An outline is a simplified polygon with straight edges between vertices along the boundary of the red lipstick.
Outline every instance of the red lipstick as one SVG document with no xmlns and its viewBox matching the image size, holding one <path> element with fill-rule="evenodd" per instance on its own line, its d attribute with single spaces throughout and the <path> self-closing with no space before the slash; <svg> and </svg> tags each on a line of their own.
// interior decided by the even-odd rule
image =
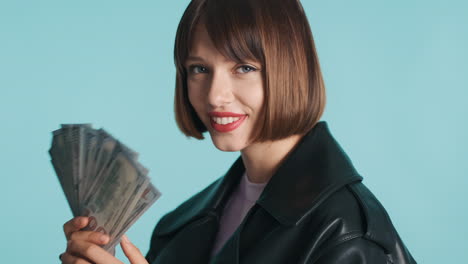
<svg viewBox="0 0 468 264">
<path fill-rule="evenodd" d="M 248 116 L 244 114 L 238 114 L 230 112 L 209 112 L 210 120 L 211 125 L 216 131 L 224 133 L 232 131 L 238 128 L 246 118 Z M 239 117 L 239 120 L 236 121 L 231 123 L 225 124 L 220 124 L 216 123 L 213 119 L 213 117 L 220 117 L 218 118 L 227 117 Z"/>
<path fill-rule="evenodd" d="M 229 112 L 209 112 L 209 115 L 212 117 L 242 117 L 246 115 L 244 114 L 240 114 Z"/>
</svg>

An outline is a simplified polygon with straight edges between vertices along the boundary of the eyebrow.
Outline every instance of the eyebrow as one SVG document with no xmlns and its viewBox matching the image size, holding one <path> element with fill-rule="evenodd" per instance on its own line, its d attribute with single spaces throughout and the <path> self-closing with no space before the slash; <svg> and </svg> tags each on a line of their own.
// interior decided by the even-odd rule
<svg viewBox="0 0 468 264">
<path fill-rule="evenodd" d="M 203 58 L 196 56 L 190 56 L 185 60 L 188 61 L 204 61 Z"/>
<path fill-rule="evenodd" d="M 188 56 L 186 60 L 186 62 L 189 61 L 200 61 L 204 62 L 204 59 L 202 57 L 196 56 L 190 55 L 192 56 Z M 227 62 L 231 62 L 231 60 L 227 58 L 223 58 L 225 59 L 222 61 Z"/>
</svg>

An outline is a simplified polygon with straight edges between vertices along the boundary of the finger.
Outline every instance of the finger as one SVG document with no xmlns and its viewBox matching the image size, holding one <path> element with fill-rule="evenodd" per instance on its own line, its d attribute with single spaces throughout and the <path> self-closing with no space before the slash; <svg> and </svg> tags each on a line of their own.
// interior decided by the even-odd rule
<svg viewBox="0 0 468 264">
<path fill-rule="evenodd" d="M 84 217 L 78 216 L 80 217 L 76 217 L 70 220 L 63 225 L 63 230 L 68 241 L 70 238 L 71 233 L 72 233 L 81 229 L 85 227 L 88 223 L 88 217 Z"/>
<path fill-rule="evenodd" d="M 88 261 L 81 258 L 79 258 L 68 253 L 65 253 L 61 255 L 61 258 L 60 258 L 63 264 L 91 264 L 91 262 L 88 262 Z"/>
<path fill-rule="evenodd" d="M 131 264 L 141 264 L 148 263 L 144 256 L 142 255 L 140 251 L 136 246 L 131 243 L 126 235 L 123 235 L 121 239 L 121 246 L 124 253 L 129 260 Z"/>
<path fill-rule="evenodd" d="M 69 240 L 67 249 L 67 253 L 77 257 L 86 259 L 94 263 L 107 264 L 111 264 L 122 263 L 109 253 L 99 246 L 93 243 L 88 242 L 83 240 Z"/>
<path fill-rule="evenodd" d="M 77 232 L 73 232 L 70 236 L 70 240 L 83 240 L 94 243 L 100 245 L 104 245 L 108 243 L 110 239 L 109 236 L 104 234 L 100 232 L 92 231 L 75 231 Z"/>
</svg>

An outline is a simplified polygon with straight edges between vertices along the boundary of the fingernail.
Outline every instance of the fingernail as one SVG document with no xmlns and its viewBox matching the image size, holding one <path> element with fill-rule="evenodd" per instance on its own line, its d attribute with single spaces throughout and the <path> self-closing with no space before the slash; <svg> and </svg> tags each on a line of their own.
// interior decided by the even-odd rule
<svg viewBox="0 0 468 264">
<path fill-rule="evenodd" d="M 125 235 L 124 234 L 121 238 L 121 242 L 122 241 L 125 243 L 130 243 L 130 242 L 127 236 Z"/>
<path fill-rule="evenodd" d="M 109 239 L 108 236 L 104 235 L 103 234 L 100 238 L 100 240 L 102 243 L 106 243 L 108 240 Z"/>
</svg>

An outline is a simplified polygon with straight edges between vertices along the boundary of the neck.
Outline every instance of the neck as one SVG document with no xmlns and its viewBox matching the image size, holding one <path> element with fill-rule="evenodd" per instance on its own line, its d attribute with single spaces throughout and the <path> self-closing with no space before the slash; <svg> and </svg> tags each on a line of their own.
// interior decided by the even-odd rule
<svg viewBox="0 0 468 264">
<path fill-rule="evenodd" d="M 281 140 L 256 143 L 252 144 L 245 149 L 241 150 L 241 154 L 244 165 L 245 166 L 247 175 L 250 181 L 256 183 L 267 183 L 291 151 L 297 144 L 302 137 L 302 135 L 294 135 L 292 136 Z"/>
</svg>

